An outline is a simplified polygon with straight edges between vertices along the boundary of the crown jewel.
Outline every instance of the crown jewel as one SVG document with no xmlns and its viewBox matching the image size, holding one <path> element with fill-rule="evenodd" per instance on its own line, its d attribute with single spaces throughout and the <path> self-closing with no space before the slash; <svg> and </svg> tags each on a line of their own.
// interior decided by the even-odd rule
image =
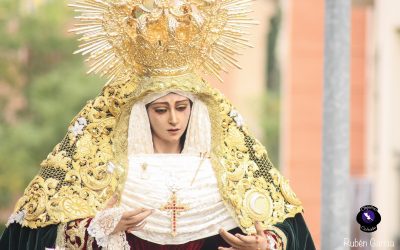
<svg viewBox="0 0 400 250">
<path fill-rule="evenodd" d="M 251 12 L 250 5 L 252 0 L 116 0 L 109 1 L 102 0 L 81 0 L 69 5 L 82 14 L 77 17 L 80 21 L 72 31 L 83 36 L 78 40 L 81 42 L 80 49 L 74 53 L 89 54 L 88 61 L 91 69 L 89 71 L 109 76 L 111 82 L 121 74 L 151 75 L 176 75 L 191 71 L 199 70 L 205 73 L 212 74 L 218 77 L 221 70 L 226 71 L 226 66 L 234 66 L 239 67 L 234 57 L 240 49 L 250 46 L 244 37 L 246 28 L 255 23 L 247 15 Z"/>
</svg>

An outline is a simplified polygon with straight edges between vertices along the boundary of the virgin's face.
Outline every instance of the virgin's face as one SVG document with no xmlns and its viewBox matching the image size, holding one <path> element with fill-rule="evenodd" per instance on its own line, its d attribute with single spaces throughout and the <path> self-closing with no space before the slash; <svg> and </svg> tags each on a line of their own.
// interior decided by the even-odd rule
<svg viewBox="0 0 400 250">
<path fill-rule="evenodd" d="M 187 127 L 191 112 L 191 108 L 189 99 L 180 95 L 173 93 L 169 93 L 169 94 L 158 99 L 149 104 L 147 111 L 152 131 L 153 139 L 157 139 L 158 141 L 162 141 L 168 143 L 178 143 L 181 137 L 185 131 Z"/>
</svg>

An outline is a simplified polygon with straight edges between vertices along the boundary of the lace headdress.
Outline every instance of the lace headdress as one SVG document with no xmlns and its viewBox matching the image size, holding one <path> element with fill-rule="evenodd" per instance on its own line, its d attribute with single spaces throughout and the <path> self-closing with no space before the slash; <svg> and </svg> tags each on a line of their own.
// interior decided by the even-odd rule
<svg viewBox="0 0 400 250">
<path fill-rule="evenodd" d="M 146 109 L 146 105 L 170 93 L 175 93 L 188 98 L 192 103 L 190 118 L 187 129 L 185 143 L 184 142 L 182 153 L 196 154 L 210 152 L 211 148 L 211 123 L 206 105 L 194 95 L 189 93 L 178 90 L 169 90 L 167 91 L 154 93 L 147 96 L 143 99 L 135 103 L 131 110 L 129 119 L 128 138 L 128 155 L 143 154 L 150 154 L 154 153 L 153 144 L 151 134 L 150 124 Z"/>
</svg>

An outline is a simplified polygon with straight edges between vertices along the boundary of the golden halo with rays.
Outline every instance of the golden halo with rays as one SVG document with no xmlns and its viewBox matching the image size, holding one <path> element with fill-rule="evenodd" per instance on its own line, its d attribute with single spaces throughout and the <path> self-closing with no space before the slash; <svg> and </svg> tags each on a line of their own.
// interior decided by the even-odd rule
<svg viewBox="0 0 400 250">
<path fill-rule="evenodd" d="M 235 57 L 242 48 L 251 47 L 246 37 L 246 30 L 255 23 L 248 15 L 252 12 L 251 7 L 253 0 L 108 0 L 78 0 L 70 4 L 80 15 L 76 17 L 79 21 L 71 31 L 81 36 L 80 40 L 80 49 L 75 52 L 88 56 L 87 60 L 90 66 L 88 73 L 97 73 L 110 78 L 108 83 L 113 82 L 121 76 L 131 75 L 142 76 L 172 76 L 194 71 L 207 74 L 212 74 L 222 81 L 220 71 L 227 71 L 227 67 L 232 66 L 240 68 Z"/>
</svg>

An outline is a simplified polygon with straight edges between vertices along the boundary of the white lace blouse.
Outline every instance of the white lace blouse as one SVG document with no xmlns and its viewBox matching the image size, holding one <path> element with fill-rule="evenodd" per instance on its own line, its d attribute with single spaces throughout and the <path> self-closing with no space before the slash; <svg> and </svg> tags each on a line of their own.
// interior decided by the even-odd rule
<svg viewBox="0 0 400 250">
<path fill-rule="evenodd" d="M 129 167 L 125 186 L 121 198 L 121 207 L 125 210 L 132 210 L 136 208 L 151 208 L 156 210 L 146 219 L 146 226 L 141 230 L 132 233 L 142 239 L 159 244 L 180 244 L 218 234 L 220 228 L 227 230 L 237 227 L 237 223 L 233 219 L 224 204 L 220 195 L 216 178 L 209 159 L 195 155 L 181 154 L 143 154 L 129 157 Z M 174 215 L 171 204 L 174 193 L 176 200 L 175 206 L 181 210 Z"/>
</svg>

